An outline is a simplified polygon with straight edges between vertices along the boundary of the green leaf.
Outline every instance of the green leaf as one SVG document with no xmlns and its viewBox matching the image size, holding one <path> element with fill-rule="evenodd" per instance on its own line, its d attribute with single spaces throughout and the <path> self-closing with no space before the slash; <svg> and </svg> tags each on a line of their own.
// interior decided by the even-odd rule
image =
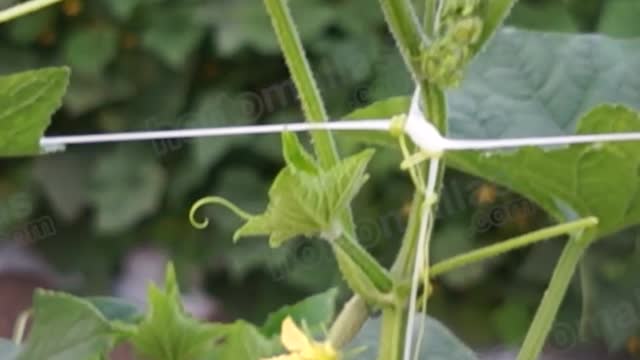
<svg viewBox="0 0 640 360">
<path fill-rule="evenodd" d="M 48 27 L 52 26 L 56 16 L 56 10 L 53 8 L 46 8 L 26 16 L 18 18 L 6 24 L 10 37 L 17 43 L 23 45 L 29 45 L 34 42 L 46 31 Z"/>
<path fill-rule="evenodd" d="M 61 293 L 40 290 L 36 292 L 34 300 L 34 317 L 35 321 L 24 349 L 16 359 L 21 360 L 34 360 L 38 359 L 59 360 L 85 360 L 102 353 L 111 348 L 114 341 L 113 330 L 110 324 L 92 304 L 85 300 Z"/>
<path fill-rule="evenodd" d="M 497 34 L 486 49 L 473 61 L 460 88 L 449 93 L 450 133 L 452 137 L 471 138 L 488 138 L 534 136 L 544 136 L 574 133 L 578 121 L 582 114 L 602 103 L 619 103 L 640 109 L 640 79 L 635 75 L 640 65 L 640 40 L 617 40 L 597 35 L 544 34 L 513 29 L 505 29 Z"/>
<path fill-rule="evenodd" d="M 115 16 L 121 19 L 127 19 L 132 16 L 134 12 L 141 4 L 150 3 L 158 3 L 163 0 L 105 0 L 101 2 L 104 3 Z"/>
<path fill-rule="evenodd" d="M 35 155 L 40 153 L 40 140 L 49 124 L 52 114 L 60 107 L 69 79 L 69 70 L 65 68 L 47 68 L 31 71 L 0 77 L 0 156 L 16 156 Z"/>
<path fill-rule="evenodd" d="M 640 142 L 617 144 L 591 144 L 574 146 L 558 149 L 524 148 L 515 152 L 488 153 L 470 152 L 455 152 L 448 154 L 447 160 L 449 164 L 463 171 L 491 180 L 508 187 L 524 195 L 541 206 L 559 222 L 573 220 L 577 217 L 595 216 L 599 219 L 598 234 L 602 236 L 613 233 L 640 222 L 640 207 L 637 201 L 640 190 Z M 640 114 L 622 106 L 602 105 L 589 113 L 580 121 L 577 134 L 589 134 L 607 132 L 623 132 L 640 131 Z"/>
<path fill-rule="evenodd" d="M 72 221 L 79 217 L 88 204 L 88 181 L 89 177 L 88 173 L 85 169 L 89 168 L 94 160 L 93 154 L 74 152 L 66 152 L 68 153 L 54 154 L 36 159 L 33 173 L 33 177 L 41 188 L 49 204 L 56 214 L 66 221 Z"/>
<path fill-rule="evenodd" d="M 250 219 L 235 233 L 234 240 L 245 236 L 270 235 L 270 244 L 275 247 L 296 236 L 303 235 L 308 236 L 319 235 L 331 238 L 341 231 L 338 219 L 344 208 L 348 206 L 368 177 L 365 173 L 366 167 L 373 154 L 373 150 L 367 150 L 343 160 L 337 165 L 321 174 L 304 172 L 290 164 L 282 170 L 276 178 L 269 192 L 269 203 L 265 212 Z"/>
<path fill-rule="evenodd" d="M 113 233 L 125 230 L 156 210 L 160 205 L 166 181 L 164 169 L 157 162 L 154 158 L 142 151 L 132 151 L 130 146 L 119 146 L 111 152 L 99 157 L 93 174 L 91 199 L 97 211 L 96 226 L 99 231 L 106 233 Z"/>
<path fill-rule="evenodd" d="M 115 28 L 100 26 L 98 27 L 92 26 L 77 29 L 71 32 L 70 37 L 66 39 L 63 50 L 65 59 L 70 65 L 74 71 L 85 74 L 98 75 L 105 70 L 104 69 L 114 58 L 117 52 L 118 40 L 118 35 Z"/>
<path fill-rule="evenodd" d="M 481 16 L 484 22 L 481 36 L 477 44 L 474 45 L 474 53 L 479 52 L 489 41 L 500 28 L 500 27 L 517 1 L 518 0 L 487 0 L 483 2 L 482 11 L 483 12 Z"/>
<path fill-rule="evenodd" d="M 257 6 L 257 3 L 251 0 L 240 0 L 216 5 L 216 11 L 205 11 L 207 17 L 205 21 L 212 22 L 216 27 L 215 36 L 216 46 L 223 56 L 230 56 L 245 48 L 252 48 L 264 54 L 273 54 L 279 51 L 278 42 L 273 32 L 270 20 L 263 6 Z M 319 0 L 308 0 L 306 1 L 292 1 L 290 5 L 292 13 L 296 21 L 302 42 L 309 42 L 320 36 L 325 29 L 329 26 L 335 14 L 328 5 Z"/>
<path fill-rule="evenodd" d="M 427 317 L 424 332 L 424 337 L 419 357 L 420 360 L 478 360 L 472 351 L 457 338 L 443 325 L 438 321 L 432 318 Z M 364 348 L 364 351 L 358 353 L 353 360 L 368 360 L 376 358 L 376 352 L 379 342 L 380 318 L 375 318 L 367 321 L 358 335 L 349 346 L 355 351 Z M 417 333 L 420 324 L 422 323 L 423 315 L 419 314 L 416 318 L 416 326 L 413 334 Z"/>
<path fill-rule="evenodd" d="M 630 339 L 640 331 L 640 319 L 637 311 L 638 291 L 639 280 L 637 274 L 640 269 L 640 261 L 635 253 L 635 249 L 640 233 L 636 227 L 635 231 L 625 231 L 615 235 L 594 250 L 586 260 L 583 279 L 590 290 L 586 317 L 589 322 L 589 333 L 602 337 L 610 351 L 622 351 Z"/>
<path fill-rule="evenodd" d="M 209 359 L 232 360 L 254 360 L 264 358 L 274 354 L 279 348 L 278 344 L 262 335 L 259 330 L 253 325 L 244 321 L 236 321 L 235 323 L 221 326 L 223 335 L 223 339 L 215 348 L 214 355 Z"/>
<path fill-rule="evenodd" d="M 346 116 L 347 120 L 382 119 L 388 119 L 407 112 L 410 105 L 410 101 L 409 97 L 399 96 L 378 101 L 365 107 L 356 110 Z M 344 134 L 355 140 L 369 144 L 393 147 L 398 146 L 398 141 L 389 133 L 384 133 L 377 131 L 349 131 Z"/>
<path fill-rule="evenodd" d="M 205 30 L 203 26 L 193 21 L 193 14 L 195 10 L 192 7 L 183 5 L 174 5 L 170 6 L 156 6 L 149 9 L 148 11 L 149 20 L 146 28 L 142 36 L 142 42 L 145 47 L 157 55 L 169 65 L 176 69 L 180 68 L 185 65 L 188 57 L 194 50 L 204 35 Z"/>
<path fill-rule="evenodd" d="M 117 298 L 105 297 L 90 297 L 84 299 L 91 303 L 102 315 L 106 319 L 111 322 L 114 321 L 118 321 L 126 323 L 135 323 L 142 315 L 139 309 L 135 306 Z"/>
<path fill-rule="evenodd" d="M 577 32 L 579 31 L 578 25 L 567 6 L 564 2 L 544 2 L 532 4 L 522 1 L 515 6 L 508 19 L 507 24 L 534 30 L 544 31 Z"/>
<path fill-rule="evenodd" d="M 620 37 L 636 37 L 640 36 L 640 22 L 637 21 L 640 16 L 640 3 L 635 0 L 608 0 L 602 5 L 604 6 L 600 20 L 598 31 L 610 35 Z"/>
<path fill-rule="evenodd" d="M 0 338 L 0 360 L 16 360 L 19 353 L 20 349 L 17 345 L 10 341 L 5 339 Z"/>
<path fill-rule="evenodd" d="M 498 335 L 502 343 L 514 346 L 518 346 L 524 339 L 532 319 L 531 317 L 529 304 L 510 299 L 507 303 L 500 306 L 491 313 L 489 318 L 492 326 Z"/>
<path fill-rule="evenodd" d="M 164 289 L 160 289 L 153 285 L 149 287 L 148 294 L 149 312 L 128 340 L 132 343 L 137 353 L 147 358 L 158 360 L 203 360 L 209 358 L 216 340 L 220 337 L 219 329 L 213 325 L 200 323 L 185 312 L 180 301 L 180 294 L 173 265 L 169 265 L 167 269 Z"/>
<path fill-rule="evenodd" d="M 285 306 L 273 313 L 269 315 L 262 327 L 261 330 L 267 337 L 272 337 L 280 333 L 281 325 L 285 318 L 291 316 L 296 323 L 303 323 L 313 332 L 324 329 L 332 321 L 335 314 L 337 295 L 337 289 L 331 289 L 323 293 L 312 296 L 296 304 L 289 306 Z"/>
</svg>

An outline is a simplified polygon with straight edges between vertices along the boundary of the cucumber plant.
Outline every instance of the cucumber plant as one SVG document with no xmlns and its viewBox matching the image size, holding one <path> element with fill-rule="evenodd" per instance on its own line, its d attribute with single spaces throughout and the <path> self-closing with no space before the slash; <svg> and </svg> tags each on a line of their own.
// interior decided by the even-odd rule
<svg viewBox="0 0 640 360">
<path fill-rule="evenodd" d="M 337 311 L 335 289 L 274 312 L 261 327 L 240 320 L 231 324 L 200 323 L 186 314 L 180 302 L 175 270 L 168 266 L 164 288 L 149 287 L 149 308 L 145 314 L 127 304 L 111 298 L 82 298 L 50 291 L 37 291 L 33 311 L 19 322 L 12 340 L 0 340 L 0 359 L 104 359 L 117 343 L 127 342 L 144 358 L 161 360 L 204 359 L 286 359 L 323 360 L 356 358 L 385 360 L 434 359 L 475 359 L 474 353 L 435 320 L 427 317 L 432 280 L 449 272 L 548 239 L 567 236 L 566 244 L 519 352 L 518 360 L 538 359 L 582 256 L 596 240 L 640 224 L 640 147 L 639 142 L 579 144 L 557 148 L 526 147 L 510 152 L 448 151 L 430 145 L 410 144 L 402 130 L 413 120 L 430 121 L 436 132 L 444 136 L 467 137 L 525 136 L 542 124 L 556 135 L 640 132 L 640 88 L 633 74 L 640 45 L 636 40 L 615 40 L 600 36 L 547 34 L 500 28 L 515 0 L 425 0 L 419 16 L 410 0 L 379 0 L 385 19 L 418 91 L 413 101 L 398 99 L 377 103 L 348 116 L 354 118 L 394 113 L 392 131 L 382 139 L 371 133 L 358 139 L 382 141 L 398 151 L 405 159 L 401 165 L 415 187 L 409 218 L 397 257 L 390 268 L 383 267 L 360 243 L 350 203 L 368 179 L 367 166 L 375 157 L 374 147 L 342 158 L 331 131 L 311 131 L 313 153 L 307 150 L 296 134 L 282 133 L 282 152 L 286 164 L 273 181 L 264 213 L 254 215 L 243 211 L 227 200 L 214 196 L 203 198 L 192 207 L 189 220 L 200 229 L 208 223 L 197 215 L 201 205 L 223 204 L 246 221 L 234 234 L 234 241 L 250 236 L 266 236 L 274 248 L 301 235 L 329 242 L 346 283 L 355 294 Z M 527 197 L 546 210 L 556 225 L 431 264 L 433 228 L 447 166 L 501 184 Z M 40 141 L 65 92 L 70 73 L 66 68 L 49 68 L 0 77 L 0 130 L 0 154 L 8 157 L 40 154 Z M 328 122 L 328 115 L 286 0 L 263 0 L 298 92 L 307 122 Z M 0 21 L 7 21 L 56 2 L 37 0 L 0 12 Z M 25 335 L 26 318 L 35 320 L 30 331 Z"/>
</svg>

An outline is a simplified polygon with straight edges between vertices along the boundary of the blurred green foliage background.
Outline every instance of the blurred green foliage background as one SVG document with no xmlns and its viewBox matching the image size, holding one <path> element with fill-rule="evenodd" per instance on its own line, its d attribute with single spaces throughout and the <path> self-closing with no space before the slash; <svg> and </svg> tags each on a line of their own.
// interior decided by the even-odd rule
<svg viewBox="0 0 640 360">
<path fill-rule="evenodd" d="M 328 247 L 302 239 L 273 251 L 262 239 L 244 240 L 233 246 L 230 235 L 241 222 L 223 209 L 207 209 L 214 222 L 205 232 L 193 229 L 187 219 L 188 208 L 200 197 L 214 194 L 226 197 L 253 212 L 264 208 L 268 186 L 282 164 L 279 136 L 268 136 L 73 147 L 64 153 L 32 159 L 2 160 L 0 170 L 0 227 L 3 246 L 39 219 L 51 219 L 56 235 L 36 237 L 28 246 L 44 256 L 61 273 L 83 275 L 69 290 L 83 294 L 110 294 L 123 270 L 125 257 L 135 248 L 153 246 L 167 250 L 184 274 L 200 273 L 199 278 L 185 276 L 185 286 L 202 287 L 222 302 L 228 315 L 261 322 L 267 312 L 308 295 L 342 283 Z M 63 63 L 74 70 L 63 110 L 55 118 L 48 135 L 230 125 L 301 120 L 301 111 L 261 0 L 66 0 L 60 5 L 0 27 L 0 74 Z M 412 83 L 386 30 L 378 4 L 372 0 L 291 0 L 293 11 L 332 117 L 339 117 L 376 100 L 410 93 Z M 517 343 L 522 339 L 563 243 L 551 242 L 451 274 L 436 283 L 433 311 L 471 344 Z M 449 171 L 433 255 L 439 259 L 546 225 L 549 218 L 534 206 L 505 189 Z M 640 307 L 640 279 L 633 274 L 640 269 L 638 250 L 640 231 L 630 231 L 592 251 L 582 275 L 592 285 L 590 301 L 581 302 L 578 285 L 569 297 L 559 320 L 571 326 L 571 336 L 578 337 L 580 310 L 590 312 L 593 325 L 582 325 L 614 348 L 633 350 L 639 322 L 620 328 L 605 325 L 599 312 L 608 311 L 624 300 Z M 412 190 L 406 176 L 397 170 L 397 154 L 381 149 L 371 165 L 371 181 L 357 200 L 355 208 L 359 234 L 371 252 L 388 264 L 393 258 L 400 239 Z M 507 24 L 536 30 L 568 32 L 597 32 L 619 37 L 640 36 L 640 0 L 522 0 L 513 12 Z M 353 151 L 361 145 L 340 136 L 342 153 Z M 9 6 L 13 1 L 0 0 L 0 7 Z"/>
</svg>

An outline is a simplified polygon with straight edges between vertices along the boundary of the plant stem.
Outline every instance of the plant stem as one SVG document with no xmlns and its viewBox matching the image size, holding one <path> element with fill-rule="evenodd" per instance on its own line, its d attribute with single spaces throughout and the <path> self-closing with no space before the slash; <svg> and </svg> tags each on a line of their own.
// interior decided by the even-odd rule
<svg viewBox="0 0 640 360">
<path fill-rule="evenodd" d="M 510 251 L 561 235 L 567 234 L 585 228 L 598 225 L 598 219 L 593 217 L 583 219 L 547 228 L 533 232 L 473 251 L 453 257 L 435 264 L 431 270 L 431 276 L 435 277 L 447 272 L 475 263 L 503 254 Z"/>
<path fill-rule="evenodd" d="M 347 345 L 352 339 L 354 335 L 358 333 L 361 328 L 363 323 L 368 319 L 369 315 L 366 302 L 360 295 L 354 295 L 343 307 L 341 311 L 335 320 L 328 334 L 328 340 L 335 348 L 341 348 Z"/>
<path fill-rule="evenodd" d="M 419 229 L 419 225 L 422 204 L 424 203 L 424 195 L 421 193 L 416 191 L 412 200 L 412 205 L 406 230 L 401 243 L 401 247 L 391 269 L 392 275 L 402 279 L 407 278 L 411 275 L 413 259 L 415 255 L 415 249 L 417 245 Z"/>
<path fill-rule="evenodd" d="M 406 312 L 404 306 L 393 306 L 384 308 L 382 315 L 381 330 L 379 341 L 378 359 L 383 360 L 400 360 L 403 349 L 406 323 Z"/>
<path fill-rule="evenodd" d="M 393 289 L 393 282 L 390 275 L 355 239 L 351 238 L 347 232 L 343 235 L 334 240 L 335 245 L 339 247 L 343 251 L 350 256 L 350 257 L 368 277 L 378 290 L 383 294 L 388 293 Z"/>
<path fill-rule="evenodd" d="M 63 1 L 61 0 L 33 0 L 27 2 L 16 5 L 5 10 L 0 11 L 0 24 L 23 16 L 37 11 L 54 4 Z"/>
<path fill-rule="evenodd" d="M 327 113 L 314 77 L 308 62 L 291 14 L 285 0 L 264 0 L 290 72 L 299 94 L 305 116 L 307 121 L 314 122 L 327 121 Z M 381 266 L 362 248 L 355 235 L 355 227 L 350 209 L 345 209 L 342 219 L 345 234 L 349 235 L 338 240 L 336 245 L 342 249 L 358 264 L 364 266 L 372 277 L 371 281 L 383 288 L 389 288 L 390 279 Z M 340 336 L 340 342 L 345 344 L 356 335 L 366 319 L 363 313 L 368 313 L 365 302 L 357 296 L 349 302 L 350 306 L 344 308 L 330 330 L 330 337 L 334 339 Z M 340 159 L 331 132 L 319 131 L 311 133 L 316 154 L 323 168 L 329 168 L 336 165 Z"/>
<path fill-rule="evenodd" d="M 518 355 L 517 360 L 537 360 L 544 346 L 546 340 L 552 328 L 553 322 L 568 288 L 577 266 L 582 256 L 594 238 L 593 232 L 589 231 L 578 231 L 572 235 L 565 247 L 554 271 L 548 287 L 543 297 L 534 319 L 528 331 L 523 345 Z"/>
<path fill-rule="evenodd" d="M 327 113 L 314 77 L 306 57 L 305 52 L 298 34 L 291 14 L 285 0 L 265 0 L 265 4 L 271 18 L 273 26 L 284 54 L 285 59 L 299 94 L 303 110 L 307 121 L 314 122 L 320 122 L 327 121 Z M 314 131 L 312 135 L 315 150 L 321 165 L 325 168 L 330 168 L 338 162 L 339 158 L 333 138 L 329 131 Z"/>
<path fill-rule="evenodd" d="M 441 133 L 446 136 L 447 128 L 447 118 L 446 97 L 442 90 L 432 84 L 423 76 L 420 64 L 420 55 L 424 45 L 420 32 L 420 24 L 414 23 L 415 15 L 412 5 L 409 0 L 380 0 L 385 18 L 394 37 L 407 66 L 416 82 L 421 87 L 423 104 L 426 108 L 425 114 Z M 409 220 L 409 224 L 397 259 L 392 269 L 393 275 L 397 275 L 400 280 L 410 279 L 412 270 L 414 264 L 420 224 L 423 210 L 424 196 L 416 194 Z M 383 360 L 398 360 L 403 352 L 402 344 L 398 344 L 394 339 L 403 338 L 406 319 L 404 308 L 407 304 L 400 304 L 395 307 L 391 307 L 383 309 L 383 320 L 380 337 L 381 341 L 378 359 Z M 440 162 L 436 187 L 436 195 L 441 193 L 445 170 L 444 162 Z M 426 26 L 432 28 L 432 19 L 426 19 Z M 431 226 L 426 235 L 429 240 L 433 234 Z"/>
</svg>

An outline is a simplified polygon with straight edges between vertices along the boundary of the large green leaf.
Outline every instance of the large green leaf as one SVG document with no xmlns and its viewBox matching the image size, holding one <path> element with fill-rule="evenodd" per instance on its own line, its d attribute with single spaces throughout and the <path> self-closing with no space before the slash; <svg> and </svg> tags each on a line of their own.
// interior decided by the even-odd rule
<svg viewBox="0 0 640 360">
<path fill-rule="evenodd" d="M 575 20 L 565 2 L 559 2 L 555 1 L 549 2 L 544 2 L 532 4 L 522 0 L 512 11 L 508 19 L 507 24 L 534 30 L 547 31 L 574 32 L 578 32 L 578 24 Z"/>
<path fill-rule="evenodd" d="M 625 37 L 636 37 L 640 36 L 640 22 L 637 21 L 640 16 L 640 2 L 633 0 L 607 0 L 603 5 L 602 15 L 600 21 L 598 31 L 614 36 Z"/>
<path fill-rule="evenodd" d="M 312 296 L 296 304 L 290 306 L 286 306 L 269 315 L 261 329 L 265 335 L 270 337 L 280 333 L 281 325 L 285 318 L 290 316 L 294 319 L 296 323 L 303 323 L 312 331 L 322 330 L 326 326 L 332 321 L 335 313 L 337 293 L 337 289 L 331 289 L 323 293 Z"/>
<path fill-rule="evenodd" d="M 142 42 L 145 47 L 156 54 L 169 65 L 174 68 L 178 69 L 185 65 L 187 58 L 195 49 L 200 40 L 204 35 L 205 29 L 202 25 L 193 21 L 195 9 L 191 6 L 178 3 L 175 3 L 169 6 L 157 6 L 147 9 L 148 23 L 142 37 Z"/>
<path fill-rule="evenodd" d="M 156 160 L 148 154 L 142 151 L 130 152 L 132 148 L 128 146 L 119 146 L 114 150 L 99 157 L 93 173 L 91 199 L 97 211 L 96 227 L 100 232 L 111 233 L 122 231 L 133 225 L 156 210 L 162 198 L 166 181 L 166 176 L 164 170 Z"/>
<path fill-rule="evenodd" d="M 278 246 L 287 240 L 299 235 L 311 236 L 316 235 L 331 237 L 342 230 L 338 222 L 339 215 L 351 201 L 368 178 L 365 172 L 367 164 L 373 155 L 373 150 L 367 150 L 343 160 L 333 168 L 320 172 L 318 166 L 310 163 L 310 156 L 302 155 L 304 151 L 292 134 L 283 134 L 285 157 L 289 162 L 276 178 L 269 192 L 269 203 L 265 212 L 251 218 L 235 233 L 234 238 L 259 235 L 269 235 L 271 246 Z"/>
<path fill-rule="evenodd" d="M 64 55 L 65 59 L 70 65 L 75 72 L 92 75 L 96 76 L 103 72 L 105 67 L 115 58 L 118 48 L 118 34 L 115 28 L 104 26 L 86 26 L 88 27 L 78 28 L 65 40 L 64 49 Z"/>
<path fill-rule="evenodd" d="M 477 360 L 475 354 L 448 329 L 438 321 L 429 317 L 425 321 L 424 338 L 418 359 L 423 360 Z M 379 341 L 380 318 L 368 320 L 356 338 L 352 342 L 349 347 L 357 351 L 363 348 L 365 349 L 353 358 L 355 360 L 366 360 L 375 359 Z M 418 315 L 414 331 L 414 335 L 416 334 L 422 321 L 422 315 Z"/>
<path fill-rule="evenodd" d="M 42 359 L 55 360 L 85 360 L 101 354 L 112 346 L 114 339 L 112 326 L 93 305 L 85 300 L 64 294 L 45 291 L 37 291 L 34 300 L 34 316 L 35 322 L 23 351 L 18 355 L 17 360 L 38 360 Z"/>
<path fill-rule="evenodd" d="M 251 47 L 260 52 L 267 54 L 273 54 L 280 50 L 277 41 L 273 32 L 270 20 L 262 3 L 249 0 L 240 0 L 216 5 L 215 11 L 203 11 L 207 18 L 202 21 L 212 22 L 217 28 L 215 34 L 216 46 L 223 55 L 228 56 L 232 55 L 246 47 Z M 309 41 L 319 36 L 333 20 L 333 13 L 327 5 L 317 0 L 308 0 L 306 1 L 292 1 L 290 5 L 294 17 L 298 26 L 298 30 L 303 41 Z"/>
<path fill-rule="evenodd" d="M 640 66 L 640 39 L 618 40 L 599 35 L 553 34 L 506 28 L 496 34 L 485 50 L 476 57 L 470 66 L 460 88 L 451 90 L 448 95 L 450 117 L 449 136 L 461 138 L 495 138 L 573 134 L 579 119 L 586 112 L 603 103 L 616 103 L 640 108 L 640 77 L 636 76 L 636 71 Z M 399 97 L 381 101 L 353 113 L 350 118 L 369 118 L 388 117 L 408 111 L 407 101 Z M 379 138 L 375 137 L 367 142 L 378 143 Z"/>
<path fill-rule="evenodd" d="M 619 103 L 640 108 L 640 78 L 635 74 L 640 65 L 640 40 L 617 40 L 597 35 L 545 34 L 507 28 L 499 32 L 486 49 L 472 63 L 460 88 L 449 92 L 450 134 L 455 137 L 474 138 L 487 138 L 569 134 L 575 131 L 578 120 L 583 113 L 602 103 Z"/>
<path fill-rule="evenodd" d="M 69 70 L 65 68 L 47 68 L 0 77 L 0 156 L 14 156 L 35 155 L 40 153 L 39 142 L 50 122 L 51 116 L 60 106 L 69 81 Z"/>
<path fill-rule="evenodd" d="M 604 236 L 640 222 L 640 142 L 620 144 L 594 144 L 580 145 L 557 149 L 526 148 L 513 152 L 488 153 L 472 152 L 455 152 L 447 154 L 447 162 L 460 170 L 494 181 L 510 188 L 532 199 L 561 222 L 574 219 L 578 216 L 597 216 L 600 221 L 598 229 L 599 235 Z M 589 134 L 607 132 L 623 132 L 640 131 L 640 115 L 636 112 L 621 106 L 603 105 L 586 115 L 578 125 L 578 134 Z"/>
<path fill-rule="evenodd" d="M 345 119 L 352 120 L 381 119 L 390 118 L 408 111 L 410 104 L 410 100 L 408 97 L 398 96 L 379 101 L 365 107 L 356 110 L 347 115 Z M 354 131 L 346 134 L 351 138 L 365 142 L 369 144 L 373 144 L 385 146 L 398 146 L 398 141 L 389 133 L 384 133 L 377 131 Z"/>
<path fill-rule="evenodd" d="M 482 11 L 482 17 L 484 22 L 483 29 L 480 40 L 474 47 L 474 52 L 480 51 L 483 47 L 499 29 L 503 22 L 510 12 L 517 0 L 488 0 L 483 2 Z"/>
<path fill-rule="evenodd" d="M 134 345 L 136 352 L 147 358 L 158 360 L 203 360 L 209 358 L 216 340 L 221 335 L 217 326 L 201 323 L 186 314 L 181 304 L 179 291 L 173 266 L 169 265 L 167 271 L 164 289 L 160 289 L 153 285 L 149 287 L 148 295 L 149 311 L 146 317 L 134 331 L 128 340 Z"/>
</svg>

